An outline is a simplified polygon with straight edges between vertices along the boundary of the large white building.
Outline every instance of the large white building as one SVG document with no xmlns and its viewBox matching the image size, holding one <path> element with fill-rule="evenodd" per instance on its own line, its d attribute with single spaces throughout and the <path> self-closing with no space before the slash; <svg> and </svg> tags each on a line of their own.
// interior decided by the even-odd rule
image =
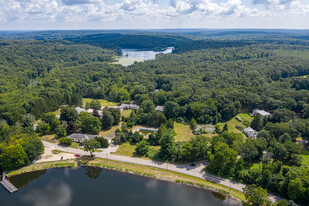
<svg viewBox="0 0 309 206">
<path fill-rule="evenodd" d="M 261 110 L 255 109 L 254 111 L 253 109 L 253 114 L 254 116 L 258 114 L 262 116 L 262 117 L 266 117 L 271 115 L 271 114 L 263 110 Z"/>
</svg>

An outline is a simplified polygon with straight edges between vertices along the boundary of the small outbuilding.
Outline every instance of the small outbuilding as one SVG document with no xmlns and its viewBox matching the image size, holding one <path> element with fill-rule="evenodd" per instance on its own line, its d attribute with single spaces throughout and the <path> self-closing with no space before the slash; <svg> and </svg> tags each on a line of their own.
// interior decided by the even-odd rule
<svg viewBox="0 0 309 206">
<path fill-rule="evenodd" d="M 156 108 L 155 106 L 155 111 L 158 112 L 164 112 L 164 106 L 157 106 Z"/>
<path fill-rule="evenodd" d="M 250 127 L 248 127 L 244 129 L 244 132 L 247 137 L 252 137 L 256 139 L 257 137 L 258 132 L 252 128 Z"/>
</svg>

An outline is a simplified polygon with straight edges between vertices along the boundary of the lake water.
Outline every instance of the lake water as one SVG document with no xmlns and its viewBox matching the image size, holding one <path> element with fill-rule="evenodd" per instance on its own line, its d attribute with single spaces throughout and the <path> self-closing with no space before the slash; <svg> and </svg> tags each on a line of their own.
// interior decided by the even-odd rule
<svg viewBox="0 0 309 206">
<path fill-rule="evenodd" d="M 29 173 L 16 176 L 11 178 L 11 182 L 20 189 L 16 193 L 10 194 L 1 185 L 0 190 L 0 205 L 7 206 L 88 206 L 216 206 L 237 205 L 237 203 L 217 193 L 188 186 L 135 175 L 92 167 L 83 167 L 77 168 L 53 169 Z"/>
<path fill-rule="evenodd" d="M 133 49 L 121 49 L 121 50 L 123 54 L 117 63 L 122 65 L 124 66 L 128 66 L 134 64 L 135 61 L 139 62 L 147 60 L 151 60 L 155 59 L 156 55 L 160 53 L 167 54 L 172 53 L 173 49 L 173 47 L 169 47 L 164 51 L 160 52 L 150 51 L 141 50 Z"/>
</svg>

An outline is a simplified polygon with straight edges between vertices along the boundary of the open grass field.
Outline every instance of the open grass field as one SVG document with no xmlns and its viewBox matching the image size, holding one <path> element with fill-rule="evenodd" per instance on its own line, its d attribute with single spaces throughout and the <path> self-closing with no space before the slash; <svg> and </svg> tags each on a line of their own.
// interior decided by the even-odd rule
<svg viewBox="0 0 309 206">
<path fill-rule="evenodd" d="M 118 155 L 131 157 L 135 157 L 144 159 L 151 160 L 151 159 L 145 156 L 141 156 L 136 154 L 135 151 L 136 145 L 132 145 L 128 142 L 126 142 L 119 146 L 118 150 L 114 153 L 110 153 L 113 154 Z M 159 146 L 150 146 L 150 148 L 160 149 L 159 148 L 161 147 Z"/>
<path fill-rule="evenodd" d="M 241 128 L 246 128 L 245 122 L 249 123 L 250 124 L 254 118 L 249 115 L 244 113 L 241 113 L 237 115 L 237 116 L 226 122 L 228 126 L 229 132 L 231 132 L 243 134 L 244 138 L 245 137 L 244 132 L 236 128 L 236 126 L 243 127 Z M 220 128 L 223 129 L 225 123 L 219 123 Z M 240 117 L 238 118 L 242 121 L 238 121 L 236 117 Z"/>
<path fill-rule="evenodd" d="M 121 112 L 121 116 L 123 116 L 127 118 L 129 117 L 133 110 L 124 110 L 122 111 Z"/>
<path fill-rule="evenodd" d="M 308 166 L 309 168 L 309 155 L 302 155 L 303 159 L 303 160 L 302 164 Z"/>
<path fill-rule="evenodd" d="M 53 135 L 45 135 L 40 137 L 42 140 L 53 143 L 58 143 L 58 139 L 57 139 L 55 134 L 51 134 Z"/>
<path fill-rule="evenodd" d="M 195 137 L 194 136 L 191 129 L 189 125 L 187 125 L 175 122 L 174 125 L 174 129 L 176 134 L 175 138 L 174 136 L 176 142 L 179 141 L 189 141 L 191 137 Z"/>
<path fill-rule="evenodd" d="M 76 149 L 78 149 L 80 148 L 80 144 L 76 142 L 71 142 L 73 143 L 69 146 Z"/>
<path fill-rule="evenodd" d="M 114 126 L 109 130 L 104 130 L 100 131 L 99 135 L 100 135 L 105 137 L 111 133 L 116 132 L 114 131 L 118 128 L 122 128 L 121 127 L 120 125 L 122 124 L 120 121 L 120 124 L 115 126 Z"/>
<path fill-rule="evenodd" d="M 61 114 L 61 108 L 58 109 L 58 110 L 54 112 L 54 114 L 59 115 Z"/>
<path fill-rule="evenodd" d="M 101 104 L 101 106 L 116 106 L 119 104 L 117 103 L 107 101 L 109 100 L 98 99 Z M 88 102 L 90 102 L 95 99 L 88 98 L 84 98 L 82 99 L 83 101 L 83 105 L 84 105 Z"/>
</svg>

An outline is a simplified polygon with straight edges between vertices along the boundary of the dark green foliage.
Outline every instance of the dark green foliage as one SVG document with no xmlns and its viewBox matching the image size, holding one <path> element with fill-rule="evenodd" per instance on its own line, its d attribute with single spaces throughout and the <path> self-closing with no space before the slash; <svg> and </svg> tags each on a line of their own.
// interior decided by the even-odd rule
<svg viewBox="0 0 309 206">
<path fill-rule="evenodd" d="M 36 129 L 36 132 L 40 133 L 41 135 L 45 135 L 49 133 L 50 132 L 50 128 L 49 124 L 45 123 L 46 122 L 42 122 L 40 123 L 39 123 Z"/>
<path fill-rule="evenodd" d="M 91 116 L 86 117 L 82 123 L 83 127 L 82 125 L 82 130 L 80 130 L 84 133 L 89 134 L 98 134 L 101 130 L 101 123 L 99 119 L 100 118 L 95 117 L 91 115 Z"/>
<path fill-rule="evenodd" d="M 16 126 L 12 126 L 10 127 L 6 124 L 0 123 L 0 169 L 7 171 L 13 170 L 30 163 L 34 160 L 38 158 L 44 151 L 44 147 L 41 141 L 38 136 L 32 133 L 23 133 L 22 127 Z"/>
<path fill-rule="evenodd" d="M 140 142 L 136 144 L 136 148 L 135 150 L 137 154 L 142 155 L 146 155 L 148 153 L 150 146 L 149 148 L 150 144 L 145 140 L 144 140 L 140 141 Z"/>
<path fill-rule="evenodd" d="M 74 122 L 77 118 L 77 112 L 74 107 L 63 107 L 61 110 L 60 120 L 70 122 L 68 121 L 72 121 Z"/>
<path fill-rule="evenodd" d="M 110 109 L 103 109 L 103 116 L 101 120 L 103 130 L 104 129 L 110 129 L 114 124 L 114 118 L 112 114 L 109 110 Z"/>
<path fill-rule="evenodd" d="M 141 105 L 141 109 L 142 109 L 144 113 L 150 113 L 154 112 L 155 106 L 153 102 L 154 101 L 148 100 L 144 100 L 146 101 L 143 101 Z"/>
<path fill-rule="evenodd" d="M 143 135 L 141 134 L 139 133 L 141 132 L 136 131 L 135 134 L 134 132 L 132 136 L 131 134 L 130 141 L 134 144 L 135 144 L 139 142 L 143 139 Z"/>
<path fill-rule="evenodd" d="M 93 157 L 93 152 L 95 152 L 95 149 L 100 148 L 100 143 L 94 139 L 90 140 L 84 140 L 83 143 L 85 152 L 86 151 L 90 152 L 90 156 Z"/>
<path fill-rule="evenodd" d="M 230 148 L 227 144 L 219 142 L 214 145 L 214 154 L 210 156 L 210 165 L 206 168 L 211 171 L 220 175 L 231 177 L 235 175 L 236 170 L 237 156 L 237 152 Z"/>
<path fill-rule="evenodd" d="M 252 121 L 250 126 L 252 126 L 250 127 L 256 130 L 256 131 L 260 131 L 263 127 L 263 120 L 261 115 L 259 114 L 258 114 L 254 117 L 253 121 Z"/>
<path fill-rule="evenodd" d="M 171 160 L 173 157 L 175 153 L 175 141 L 173 136 L 171 132 L 169 131 L 168 131 L 160 138 L 159 142 L 161 147 L 160 150 L 160 154 L 159 152 L 160 158 L 162 158 L 164 160 Z"/>
<path fill-rule="evenodd" d="M 167 119 L 172 118 L 172 119 L 176 119 L 177 118 L 179 114 L 180 108 L 178 104 L 178 103 L 171 101 L 167 101 L 164 105 L 164 113 Z"/>
<path fill-rule="evenodd" d="M 65 146 L 68 146 L 72 144 L 72 140 L 66 137 L 61 138 L 59 139 L 59 143 Z"/>
<path fill-rule="evenodd" d="M 86 110 L 91 109 L 89 108 L 96 110 L 100 110 L 101 109 L 101 105 L 100 101 L 96 100 L 92 100 L 91 102 L 87 102 L 85 106 Z"/>
<path fill-rule="evenodd" d="M 196 120 L 192 118 L 190 122 L 190 128 L 193 130 L 195 130 L 197 125 L 196 121 L 194 121 Z"/>
<path fill-rule="evenodd" d="M 111 114 L 113 117 L 114 121 L 113 125 L 118 125 L 120 122 L 120 117 L 121 115 L 119 110 L 114 108 L 109 108 L 108 110 Z"/>
<path fill-rule="evenodd" d="M 101 148 L 108 148 L 109 147 L 109 143 L 108 140 L 102 137 L 95 137 L 95 139 L 98 143 L 99 141 L 100 147 Z"/>
<path fill-rule="evenodd" d="M 271 205 L 271 201 L 269 199 L 267 194 L 267 190 L 266 190 L 259 186 L 260 187 L 256 187 L 255 185 L 247 185 L 243 190 L 246 198 L 249 204 L 259 206 L 264 206 Z"/>
</svg>

